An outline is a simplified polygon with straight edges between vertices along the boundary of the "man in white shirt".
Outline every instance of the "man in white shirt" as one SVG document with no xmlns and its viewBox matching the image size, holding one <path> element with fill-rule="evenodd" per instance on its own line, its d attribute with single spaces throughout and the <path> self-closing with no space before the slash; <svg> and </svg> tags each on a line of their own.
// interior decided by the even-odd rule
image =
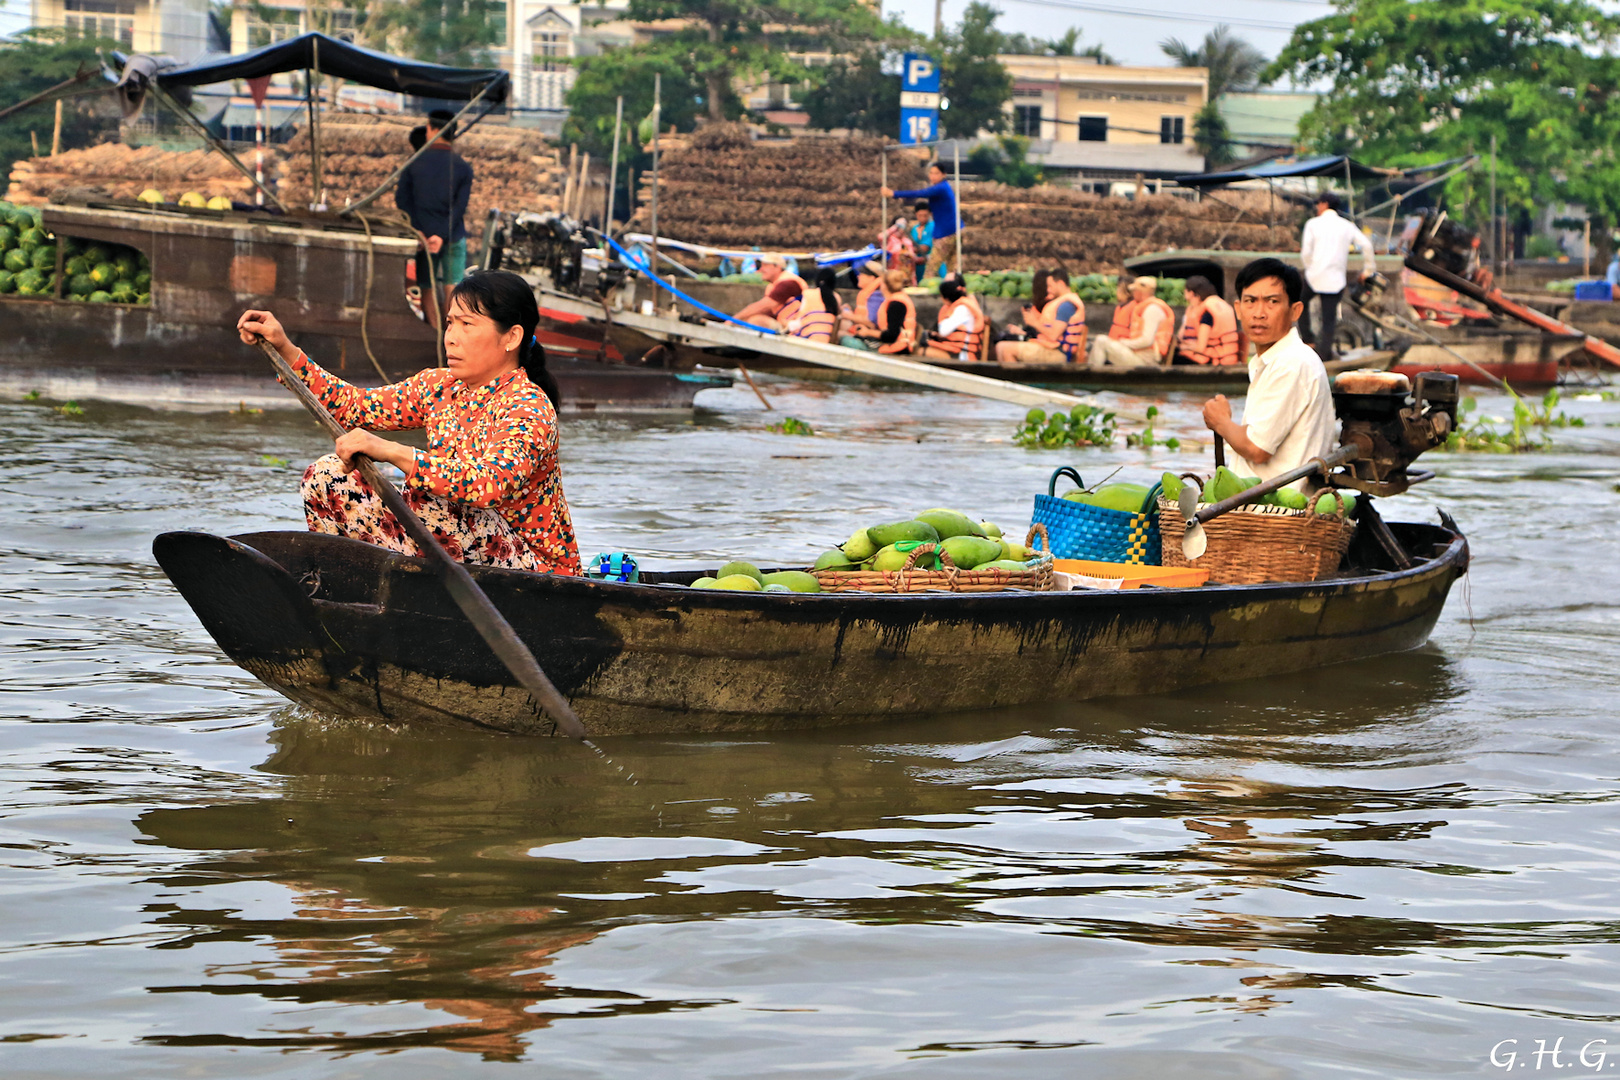
<svg viewBox="0 0 1620 1080">
<path fill-rule="evenodd" d="M 1308 291 L 1304 301 L 1308 307 L 1312 294 L 1318 299 L 1321 314 L 1320 331 L 1312 337 L 1318 354 L 1324 362 L 1332 360 L 1339 305 L 1347 283 L 1347 270 L 1350 246 L 1361 249 L 1363 257 L 1362 280 L 1370 277 L 1376 270 L 1374 246 L 1370 238 L 1351 222 L 1337 214 L 1338 197 L 1325 191 L 1317 199 L 1315 216 L 1305 224 L 1302 236 L 1301 260 Z M 1308 312 L 1300 321 L 1306 336 L 1311 336 L 1311 323 Z"/>
<path fill-rule="evenodd" d="M 1250 385 L 1241 426 L 1232 417 L 1231 405 L 1222 394 L 1205 403 L 1202 416 L 1208 428 L 1222 438 L 1247 465 L 1250 474 L 1265 481 L 1328 453 L 1336 446 L 1336 420 L 1329 381 L 1320 357 L 1301 340 L 1295 326 L 1303 311 L 1301 276 L 1297 270 L 1275 258 L 1265 258 L 1250 263 L 1236 276 L 1237 313 L 1246 334 L 1258 352 L 1249 362 Z M 1308 478 L 1292 485 L 1303 490 L 1311 486 Z"/>
<path fill-rule="evenodd" d="M 1091 367 L 1135 368 L 1160 366 L 1165 364 L 1174 331 L 1174 315 L 1168 305 L 1156 298 L 1157 280 L 1150 276 L 1136 277 L 1128 286 L 1135 307 L 1128 332 L 1130 336 L 1123 339 L 1104 336 L 1094 340 L 1089 356 L 1089 363 Z M 1168 322 L 1168 330 L 1161 329 Z"/>
</svg>

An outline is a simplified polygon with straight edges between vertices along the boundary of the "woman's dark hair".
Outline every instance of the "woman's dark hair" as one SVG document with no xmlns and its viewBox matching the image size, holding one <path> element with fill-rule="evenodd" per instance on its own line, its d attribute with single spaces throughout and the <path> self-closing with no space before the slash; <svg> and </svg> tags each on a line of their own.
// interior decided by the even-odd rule
<svg viewBox="0 0 1620 1080">
<path fill-rule="evenodd" d="M 945 301 L 953 303 L 963 295 L 963 288 L 960 282 L 953 277 L 948 277 L 942 281 L 939 287 L 939 294 Z"/>
<path fill-rule="evenodd" d="M 408 137 L 409 144 L 413 152 L 420 151 L 425 144 L 427 136 L 425 125 L 418 125 L 411 130 Z"/>
<path fill-rule="evenodd" d="M 1255 260 L 1247 264 L 1238 274 L 1235 281 L 1235 295 L 1240 296 L 1252 284 L 1268 278 L 1277 278 L 1283 286 L 1290 304 L 1299 303 L 1303 292 L 1302 279 L 1298 269 L 1273 257 L 1268 257 Z"/>
<path fill-rule="evenodd" d="M 502 334 L 519 325 L 523 332 L 518 351 L 520 365 L 529 379 L 544 392 L 555 408 L 560 408 L 560 394 L 555 378 L 547 369 L 545 349 L 534 338 L 539 318 L 538 306 L 532 289 L 523 278 L 512 272 L 496 270 L 478 270 L 469 274 L 452 290 L 447 307 L 459 299 L 470 311 L 490 317 Z"/>
<path fill-rule="evenodd" d="M 1185 279 L 1184 290 L 1189 293 L 1193 293 L 1201 299 L 1207 298 L 1215 293 L 1215 289 L 1209 279 L 1201 275 L 1194 275 Z"/>
<path fill-rule="evenodd" d="M 1050 275 L 1050 270 L 1041 269 L 1034 272 L 1032 280 L 1032 290 L 1030 304 L 1038 311 L 1043 311 L 1047 301 L 1047 282 Z"/>
<path fill-rule="evenodd" d="M 827 312 L 837 315 L 840 309 L 840 301 L 836 290 L 837 284 L 837 270 L 829 268 L 822 268 L 816 275 L 815 283 Z"/>
</svg>

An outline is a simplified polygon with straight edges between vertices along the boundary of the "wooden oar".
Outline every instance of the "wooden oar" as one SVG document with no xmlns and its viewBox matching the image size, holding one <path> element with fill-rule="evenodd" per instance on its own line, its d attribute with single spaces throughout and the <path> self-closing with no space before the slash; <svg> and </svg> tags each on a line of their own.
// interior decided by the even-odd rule
<svg viewBox="0 0 1620 1080">
<path fill-rule="evenodd" d="M 564 734 L 585 742 L 585 732 L 581 721 L 538 664 L 534 656 L 460 562 L 449 555 L 430 530 L 409 507 L 400 493 L 380 472 L 371 458 L 358 454 L 353 458 L 362 477 L 399 521 L 406 532 L 438 570 L 449 594 L 489 646 Z M 334 418 L 274 348 L 261 339 L 257 341 L 283 382 L 296 394 L 313 417 L 336 439 L 348 431 Z"/>
</svg>

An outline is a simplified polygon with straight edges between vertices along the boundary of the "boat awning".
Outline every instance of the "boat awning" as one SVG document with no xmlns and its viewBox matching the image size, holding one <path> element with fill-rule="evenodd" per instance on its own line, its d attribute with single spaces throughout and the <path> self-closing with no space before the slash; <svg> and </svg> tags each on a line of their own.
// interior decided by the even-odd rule
<svg viewBox="0 0 1620 1080">
<path fill-rule="evenodd" d="M 376 88 L 422 98 L 468 101 L 487 88 L 486 101 L 495 104 L 505 101 L 510 89 L 510 75 L 501 69 L 463 69 L 403 58 L 368 49 L 314 31 L 242 54 L 212 58 L 185 65 L 159 68 L 153 78 L 165 91 L 317 68 L 322 73 Z"/>
<path fill-rule="evenodd" d="M 1297 160 L 1288 162 L 1269 162 L 1239 171 L 1182 175 L 1175 178 L 1179 185 L 1191 187 L 1215 187 L 1242 181 L 1313 177 L 1330 177 L 1341 178 L 1348 174 L 1351 178 L 1360 180 L 1381 179 L 1401 174 L 1399 170 L 1382 169 L 1365 165 L 1343 155 L 1336 155 Z"/>
</svg>

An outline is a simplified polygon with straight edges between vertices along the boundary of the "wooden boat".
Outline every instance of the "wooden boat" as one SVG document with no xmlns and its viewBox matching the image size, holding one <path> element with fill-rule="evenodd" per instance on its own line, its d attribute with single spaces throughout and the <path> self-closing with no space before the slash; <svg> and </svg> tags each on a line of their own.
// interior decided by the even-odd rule
<svg viewBox="0 0 1620 1080">
<path fill-rule="evenodd" d="M 701 571 L 648 573 L 635 585 L 476 567 L 473 573 L 595 735 L 780 730 L 1131 694 L 1292 672 L 1416 647 L 1426 640 L 1469 556 L 1466 540 L 1443 514 L 1441 525 L 1390 523 L 1416 566 L 1398 572 L 1370 539 L 1353 545 L 1344 573 L 1312 583 L 1039 593 L 805 594 L 737 593 L 685 588 Z M 323 711 L 407 723 L 547 735 L 554 730 L 465 620 L 426 563 L 361 542 L 308 532 L 264 532 L 231 537 L 176 531 L 155 538 L 155 557 L 229 658 L 283 695 Z"/>
</svg>

